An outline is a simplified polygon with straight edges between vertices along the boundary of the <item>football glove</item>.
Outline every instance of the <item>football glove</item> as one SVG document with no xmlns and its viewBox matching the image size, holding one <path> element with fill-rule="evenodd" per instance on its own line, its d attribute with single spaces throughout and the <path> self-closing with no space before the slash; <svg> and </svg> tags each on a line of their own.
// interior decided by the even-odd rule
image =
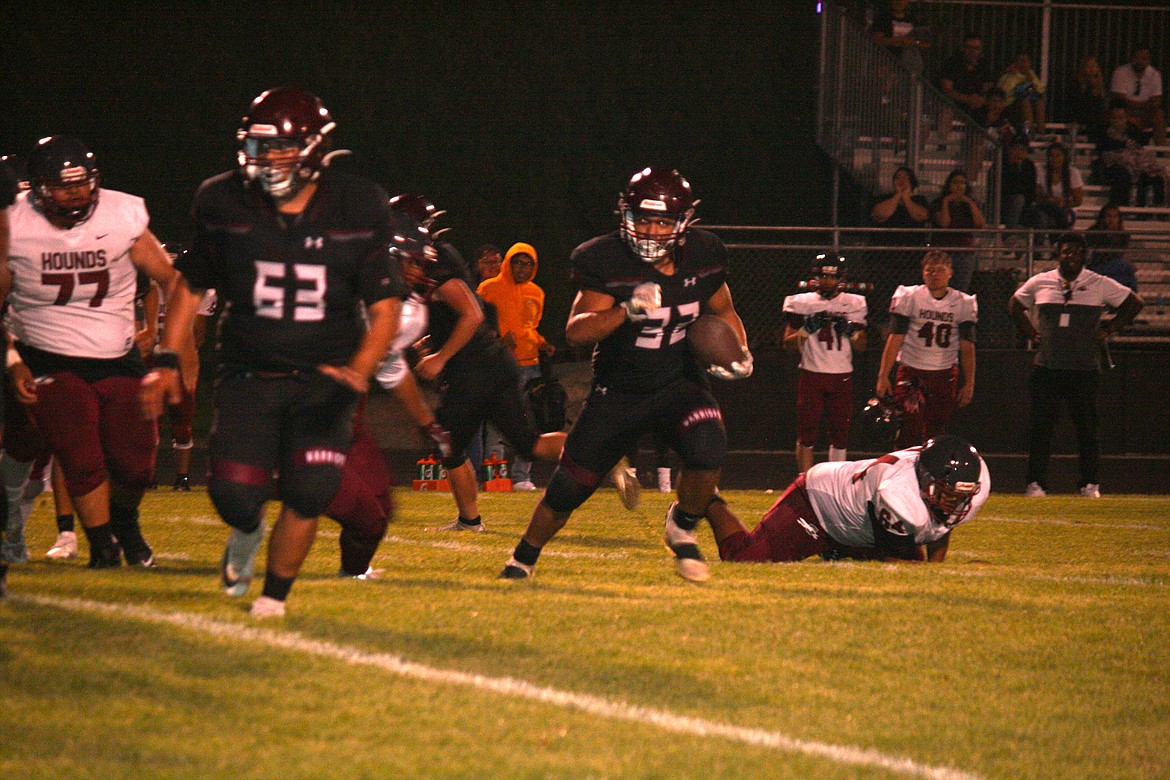
<svg viewBox="0 0 1170 780">
<path fill-rule="evenodd" d="M 833 327 L 836 333 L 845 337 L 849 337 L 858 331 L 863 330 L 865 326 L 860 323 L 850 321 L 843 317 L 835 317 L 833 320 Z"/>
<path fill-rule="evenodd" d="M 743 346 L 743 356 L 742 360 L 734 362 L 730 365 L 730 370 L 718 365 L 710 365 L 707 370 L 711 375 L 724 380 L 733 380 L 746 378 L 752 375 L 754 368 L 754 360 L 749 350 Z"/>
<path fill-rule="evenodd" d="M 620 305 L 626 312 L 628 319 L 633 322 L 641 322 L 647 319 L 647 312 L 661 307 L 661 287 L 655 282 L 643 282 L 635 288 L 629 300 L 623 301 Z"/>
<path fill-rule="evenodd" d="M 817 313 L 806 316 L 803 327 L 810 335 L 818 332 L 829 320 L 828 315 L 824 312 L 817 312 Z"/>
</svg>

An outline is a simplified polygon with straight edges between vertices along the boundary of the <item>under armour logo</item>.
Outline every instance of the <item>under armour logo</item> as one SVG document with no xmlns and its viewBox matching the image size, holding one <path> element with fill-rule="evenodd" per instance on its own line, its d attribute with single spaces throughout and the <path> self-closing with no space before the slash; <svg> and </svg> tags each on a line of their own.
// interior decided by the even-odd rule
<svg viewBox="0 0 1170 780">
<path fill-rule="evenodd" d="M 684 280 L 684 287 L 689 287 L 697 285 L 697 277 L 689 277 Z"/>
<path fill-rule="evenodd" d="M 324 242 L 324 237 L 313 237 L 309 236 L 305 238 L 304 245 L 304 249 L 314 249 L 319 250 L 323 248 Z"/>
<path fill-rule="evenodd" d="M 608 388 L 604 386 L 597 385 L 595 388 L 598 393 L 603 396 L 607 394 Z"/>
</svg>

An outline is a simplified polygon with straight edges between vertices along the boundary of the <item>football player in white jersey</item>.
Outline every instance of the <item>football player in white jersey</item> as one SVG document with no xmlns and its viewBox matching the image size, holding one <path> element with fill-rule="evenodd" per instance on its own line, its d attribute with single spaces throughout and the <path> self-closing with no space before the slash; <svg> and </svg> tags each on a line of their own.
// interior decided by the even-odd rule
<svg viewBox="0 0 1170 780">
<path fill-rule="evenodd" d="M 853 405 L 852 396 L 853 351 L 865 349 L 867 304 L 863 296 L 843 291 L 842 286 L 846 273 L 846 257 L 819 253 L 814 260 L 810 285 L 813 291 L 787 296 L 783 304 L 786 325 L 783 340 L 784 348 L 800 354 L 797 406 L 797 439 L 795 447 L 798 470 L 804 472 L 813 465 L 815 445 L 823 416 L 825 421 L 830 461 L 844 461 L 847 456 L 847 445 Z"/>
<path fill-rule="evenodd" d="M 844 559 L 943 562 L 948 549 L 952 529 L 974 517 L 991 491 L 987 466 L 973 446 L 957 436 L 941 435 L 922 446 L 893 452 L 871 460 L 819 463 L 797 478 L 750 532 L 718 496 L 707 510 L 722 560 L 740 562 L 793 562 L 817 555 L 827 560 Z"/>
<path fill-rule="evenodd" d="M 951 257 L 944 251 L 928 250 L 922 260 L 923 285 L 897 287 L 890 304 L 891 322 L 877 377 L 876 392 L 879 397 L 893 397 L 905 411 L 896 445 L 903 448 L 919 444 L 944 432 L 957 402 L 959 407 L 966 406 L 972 399 L 975 383 L 975 329 L 977 318 L 976 297 L 948 287 L 953 271 Z M 891 386 L 890 375 L 897 363 L 895 385 Z"/>
<path fill-rule="evenodd" d="M 135 343 L 134 301 L 138 271 L 143 271 L 165 289 L 175 276 L 163 248 L 148 228 L 149 217 L 141 198 L 100 187 L 98 166 L 92 152 L 77 139 L 53 135 L 39 141 L 29 158 L 30 191 L 21 195 L 11 210 L 11 245 L 8 260 L 0 269 L 0 299 L 8 302 L 7 324 L 22 364 L 12 377 L 19 400 L 26 405 L 49 448 L 59 460 L 90 545 L 90 568 L 118 567 L 122 554 L 130 564 L 151 566 L 154 557 L 139 528 L 137 507 L 145 488 L 152 483 L 157 434 L 155 422 L 140 418 L 136 396 L 146 369 Z"/>
</svg>

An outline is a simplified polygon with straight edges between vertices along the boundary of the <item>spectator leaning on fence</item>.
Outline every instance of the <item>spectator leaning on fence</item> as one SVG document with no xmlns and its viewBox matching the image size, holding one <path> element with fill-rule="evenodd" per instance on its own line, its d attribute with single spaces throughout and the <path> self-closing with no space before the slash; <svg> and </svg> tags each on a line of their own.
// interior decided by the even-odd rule
<svg viewBox="0 0 1170 780">
<path fill-rule="evenodd" d="M 1144 304 L 1134 292 L 1115 281 L 1085 269 L 1086 240 L 1077 233 L 1066 233 L 1058 240 L 1058 268 L 1030 277 L 1009 300 L 1009 310 L 1021 334 L 1037 347 L 1035 366 L 1030 378 L 1031 425 L 1026 497 L 1046 496 L 1052 434 L 1063 402 L 1077 432 L 1080 471 L 1079 494 L 1093 499 L 1100 497 L 1098 472 L 1100 455 L 1097 404 L 1097 393 L 1101 354 L 1108 338 L 1131 323 Z M 1114 319 L 1102 323 L 1102 315 L 1107 307 L 1117 309 Z"/>
<path fill-rule="evenodd" d="M 948 175 L 942 191 L 932 207 L 932 214 L 935 224 L 944 229 L 983 229 L 986 225 L 986 220 L 979 206 L 970 196 L 967 174 L 961 169 L 956 169 Z M 963 292 L 970 292 L 976 261 L 974 252 L 951 249 L 949 253 L 952 260 L 953 275 L 950 286 Z M 951 247 L 969 247 L 974 245 L 974 235 L 968 232 L 940 234 L 933 244 Z"/>
<path fill-rule="evenodd" d="M 1142 127 L 1152 131 L 1154 144 L 1167 145 L 1167 131 L 1165 113 L 1163 109 L 1163 93 L 1162 74 L 1152 66 L 1151 52 L 1147 49 L 1140 49 L 1135 51 L 1131 62 L 1117 67 L 1111 76 L 1110 91 L 1114 97 L 1123 102 L 1130 116 L 1140 123 Z"/>
</svg>

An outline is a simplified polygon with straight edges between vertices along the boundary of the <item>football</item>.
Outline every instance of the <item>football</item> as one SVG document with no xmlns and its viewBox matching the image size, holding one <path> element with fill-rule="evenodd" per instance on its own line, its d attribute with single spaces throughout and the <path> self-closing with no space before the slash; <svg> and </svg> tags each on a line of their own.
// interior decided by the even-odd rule
<svg viewBox="0 0 1170 780">
<path fill-rule="evenodd" d="M 743 351 L 738 337 L 733 328 L 724 319 L 712 314 L 705 314 L 696 319 L 687 329 L 687 339 L 693 353 L 702 366 L 717 365 L 731 371 L 731 363 L 743 360 Z"/>
</svg>

